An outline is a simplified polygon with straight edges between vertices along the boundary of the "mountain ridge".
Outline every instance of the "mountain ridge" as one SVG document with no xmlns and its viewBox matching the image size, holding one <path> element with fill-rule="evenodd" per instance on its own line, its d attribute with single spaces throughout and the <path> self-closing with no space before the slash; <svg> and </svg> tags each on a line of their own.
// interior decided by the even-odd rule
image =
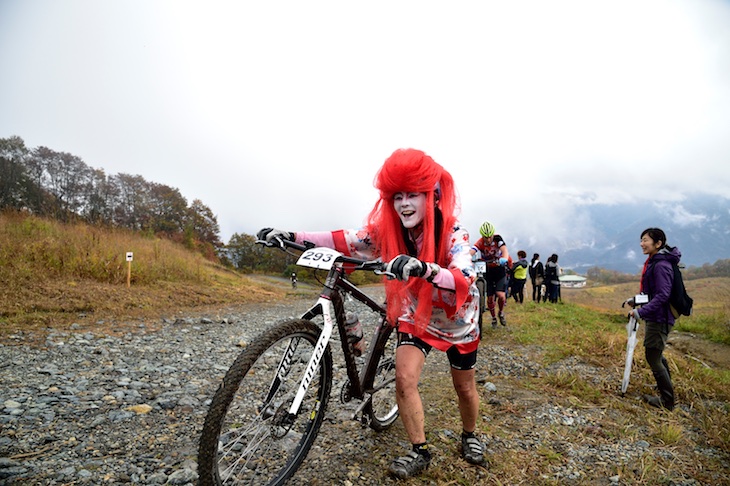
<svg viewBox="0 0 730 486">
<path fill-rule="evenodd" d="M 658 227 L 666 232 L 669 245 L 678 247 L 682 255 L 681 263 L 689 267 L 715 263 L 719 260 L 730 258 L 730 199 L 719 196 L 703 195 L 689 195 L 676 202 L 641 202 L 606 204 L 581 204 L 574 207 L 573 221 L 582 222 L 571 237 L 520 235 L 508 244 L 512 254 L 517 252 L 513 248 L 538 246 L 524 244 L 525 241 L 540 241 L 540 247 L 554 249 L 545 253 L 538 251 L 544 263 L 552 252 L 558 254 L 560 266 L 584 275 L 590 267 L 598 267 L 632 274 L 640 272 L 645 260 L 639 245 L 640 234 L 645 228 Z M 528 260 L 532 253 L 528 251 Z"/>
</svg>

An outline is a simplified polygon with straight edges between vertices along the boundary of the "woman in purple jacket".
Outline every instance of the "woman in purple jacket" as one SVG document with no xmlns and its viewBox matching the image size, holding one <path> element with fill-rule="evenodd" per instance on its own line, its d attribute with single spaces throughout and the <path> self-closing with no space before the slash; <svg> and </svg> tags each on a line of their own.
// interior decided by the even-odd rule
<svg viewBox="0 0 730 486">
<path fill-rule="evenodd" d="M 669 332 L 674 324 L 675 318 L 670 308 L 669 300 L 674 276 L 673 265 L 679 262 L 681 255 L 679 249 L 667 245 L 665 232 L 658 228 L 648 228 L 642 232 L 640 245 L 644 254 L 648 255 L 642 272 L 641 283 L 641 293 L 649 295 L 649 302 L 640 308 L 635 308 L 628 314 L 645 321 L 645 334 L 644 343 L 646 359 L 656 380 L 660 396 L 643 395 L 643 399 L 652 406 L 672 410 L 674 406 L 674 393 L 667 361 L 663 356 Z"/>
</svg>

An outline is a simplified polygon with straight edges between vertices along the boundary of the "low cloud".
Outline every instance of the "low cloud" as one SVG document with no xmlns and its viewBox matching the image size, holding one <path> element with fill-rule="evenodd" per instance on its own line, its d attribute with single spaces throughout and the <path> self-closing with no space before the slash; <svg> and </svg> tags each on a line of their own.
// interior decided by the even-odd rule
<svg viewBox="0 0 730 486">
<path fill-rule="evenodd" d="M 667 205 L 659 205 L 659 209 L 666 211 L 669 215 L 672 221 L 681 227 L 694 226 L 698 226 L 707 222 L 710 218 L 709 216 L 703 213 L 693 213 L 688 210 L 681 204 L 671 206 Z"/>
</svg>

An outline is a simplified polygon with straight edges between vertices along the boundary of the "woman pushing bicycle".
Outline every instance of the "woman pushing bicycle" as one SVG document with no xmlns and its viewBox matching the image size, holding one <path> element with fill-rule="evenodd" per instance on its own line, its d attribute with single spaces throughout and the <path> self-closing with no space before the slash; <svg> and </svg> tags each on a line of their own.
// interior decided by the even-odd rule
<svg viewBox="0 0 730 486">
<path fill-rule="evenodd" d="M 451 366 L 452 381 L 457 395 L 463 431 L 461 436 L 462 456 L 472 464 L 485 465 L 484 446 L 475 434 L 479 408 L 479 399 L 475 379 L 475 368 L 480 337 L 478 322 L 479 294 L 475 284 L 476 274 L 471 257 L 468 232 L 457 222 L 458 200 L 452 177 L 444 168 L 423 152 L 415 149 L 398 149 L 386 160 L 375 177 L 374 184 L 381 194 L 362 229 L 319 232 L 288 232 L 265 227 L 258 234 L 258 239 L 269 241 L 280 238 L 332 248 L 346 255 L 367 259 L 381 258 L 395 279 L 385 281 L 388 322 L 397 322 L 398 346 L 396 353 L 396 396 L 401 419 L 413 449 L 408 454 L 393 461 L 389 469 L 392 474 L 400 478 L 416 476 L 427 468 L 431 459 L 425 432 L 425 413 L 418 386 L 425 360 L 432 348 L 446 352 Z"/>
</svg>

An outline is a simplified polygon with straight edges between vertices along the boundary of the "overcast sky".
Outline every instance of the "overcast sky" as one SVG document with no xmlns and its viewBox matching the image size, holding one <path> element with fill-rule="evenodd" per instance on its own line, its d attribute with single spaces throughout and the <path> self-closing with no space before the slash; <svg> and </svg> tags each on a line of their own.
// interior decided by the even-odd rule
<svg viewBox="0 0 730 486">
<path fill-rule="evenodd" d="M 398 147 L 414 147 L 425 151 L 452 173 L 462 197 L 462 221 L 474 236 L 482 220 L 492 220 L 501 234 L 570 234 L 580 230 L 569 207 L 574 203 L 638 200 L 677 200 L 680 191 L 730 195 L 730 2 L 716 0 L 598 1 L 312 1 L 0 0 L 0 138 L 19 135 L 30 149 L 41 146 L 78 156 L 88 165 L 113 174 L 124 172 L 178 188 L 187 200 L 200 199 L 216 213 L 224 243 L 234 232 L 254 234 L 262 225 L 297 231 L 359 227 L 377 197 L 372 181 L 379 166 Z"/>
</svg>

